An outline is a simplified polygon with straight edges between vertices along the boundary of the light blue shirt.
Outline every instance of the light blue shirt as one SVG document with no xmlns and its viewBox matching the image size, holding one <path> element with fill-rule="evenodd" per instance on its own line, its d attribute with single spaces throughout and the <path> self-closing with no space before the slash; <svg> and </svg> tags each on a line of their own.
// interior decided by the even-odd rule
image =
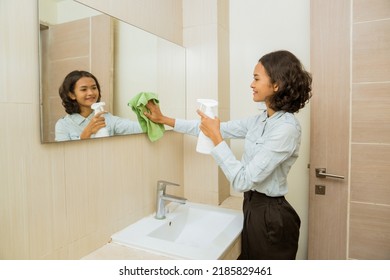
<svg viewBox="0 0 390 280">
<path fill-rule="evenodd" d="M 58 120 L 55 126 L 55 141 L 79 140 L 82 132 L 94 116 L 94 111 L 86 118 L 77 113 L 69 115 L 69 114 L 62 118 Z M 116 116 L 109 113 L 104 114 L 106 126 L 110 136 L 117 135 L 133 134 L 138 133 L 142 133 L 142 130 L 138 122 Z"/>
<path fill-rule="evenodd" d="M 270 117 L 267 117 L 267 112 L 265 111 L 259 115 L 245 119 L 221 123 L 220 127 L 223 138 L 240 138 L 245 139 L 245 148 L 241 161 L 237 160 L 235 156 L 225 141 L 219 144 L 212 150 L 211 154 L 230 182 L 234 190 L 242 192 L 253 190 L 266 194 L 268 196 L 282 196 L 288 193 L 287 178 L 288 172 L 298 156 L 301 138 L 301 128 L 299 123 L 293 114 L 282 111 L 276 112 Z M 176 119 L 174 130 L 180 132 L 190 134 L 195 136 L 199 134 L 199 121 L 188 121 Z"/>
</svg>

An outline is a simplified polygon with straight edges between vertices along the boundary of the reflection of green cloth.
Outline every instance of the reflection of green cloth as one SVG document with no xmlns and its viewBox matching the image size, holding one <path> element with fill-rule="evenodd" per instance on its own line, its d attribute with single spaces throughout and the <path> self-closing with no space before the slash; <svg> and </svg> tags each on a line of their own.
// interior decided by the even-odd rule
<svg viewBox="0 0 390 280">
<path fill-rule="evenodd" d="M 162 137 L 165 130 L 164 125 L 155 123 L 148 119 L 144 114 L 144 112 L 149 110 L 145 107 L 149 100 L 153 100 L 155 103 L 159 103 L 158 97 L 155 93 L 147 92 L 140 92 L 128 102 L 128 106 L 130 106 L 137 116 L 138 121 L 143 131 L 147 133 L 149 138 L 152 142 L 157 140 Z"/>
</svg>

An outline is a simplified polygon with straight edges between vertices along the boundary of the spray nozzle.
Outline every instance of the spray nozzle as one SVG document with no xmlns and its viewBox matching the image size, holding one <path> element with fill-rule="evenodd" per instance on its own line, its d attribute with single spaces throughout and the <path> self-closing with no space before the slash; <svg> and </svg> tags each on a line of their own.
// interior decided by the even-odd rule
<svg viewBox="0 0 390 280">
<path fill-rule="evenodd" d="M 200 105 L 199 110 L 200 110 L 210 117 L 214 117 L 214 114 L 213 109 L 217 107 L 218 105 L 218 101 L 211 99 L 197 99 L 197 101 Z"/>
<path fill-rule="evenodd" d="M 105 102 L 98 102 L 93 104 L 92 103 L 91 108 L 95 111 L 95 115 L 100 112 L 103 112 L 104 111 L 104 107 L 102 107 L 106 105 Z"/>
</svg>

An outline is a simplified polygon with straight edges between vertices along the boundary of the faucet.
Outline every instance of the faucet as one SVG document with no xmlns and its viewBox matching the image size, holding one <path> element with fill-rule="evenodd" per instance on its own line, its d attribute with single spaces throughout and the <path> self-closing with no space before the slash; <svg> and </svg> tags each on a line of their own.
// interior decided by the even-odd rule
<svg viewBox="0 0 390 280">
<path fill-rule="evenodd" d="M 166 194 L 166 185 L 181 186 L 178 184 L 161 180 L 160 179 L 157 183 L 157 196 L 156 211 L 155 218 L 158 219 L 164 219 L 166 218 L 165 213 L 166 215 L 165 205 L 165 201 L 177 202 L 178 203 L 185 204 L 187 200 L 187 199 L 171 195 Z"/>
</svg>

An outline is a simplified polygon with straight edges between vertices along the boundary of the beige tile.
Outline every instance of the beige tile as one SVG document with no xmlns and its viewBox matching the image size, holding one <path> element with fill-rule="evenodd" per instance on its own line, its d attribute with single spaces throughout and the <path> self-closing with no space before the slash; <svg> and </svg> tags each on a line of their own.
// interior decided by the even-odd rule
<svg viewBox="0 0 390 280">
<path fill-rule="evenodd" d="M 352 203 L 350 210 L 350 231 L 349 236 L 350 240 L 349 253 L 349 257 L 353 259 L 370 260 L 381 259 L 386 260 L 390 260 L 390 207 L 381 205 L 366 204 Z"/>
<path fill-rule="evenodd" d="M 230 196 L 222 202 L 220 206 L 221 207 L 231 209 L 240 210 L 241 212 L 242 208 L 243 198 L 242 196 Z"/>
<path fill-rule="evenodd" d="M 183 136 L 175 133 L 169 133 L 156 143 L 150 143 L 146 135 L 126 136 L 92 140 L 50 144 L 40 144 L 38 51 L 37 6 L 35 1 L 25 1 L 23 10 L 11 0 L 1 1 L 0 18 L 0 40 L 7 43 L 1 45 L 1 70 L 6 70 L 0 74 L 0 116 L 5 125 L 0 142 L 0 237 L 0 259 L 77 259 L 106 244 L 110 235 L 141 217 L 151 213 L 154 209 L 156 181 L 162 178 L 183 184 Z M 112 9 L 121 10 L 124 6 L 114 3 Z M 106 5 L 107 1 L 92 0 L 95 4 Z M 183 195 L 184 187 L 171 191 Z M 63 64 L 63 69 L 67 70 L 70 64 Z M 155 5 L 154 10 L 158 14 L 159 5 Z M 143 0 L 138 2 L 144 9 Z M 174 16 L 181 17 L 181 13 Z"/>
<path fill-rule="evenodd" d="M 28 198 L 28 194 L 35 182 L 30 173 L 33 162 L 37 166 L 37 159 L 33 159 L 31 148 L 38 143 L 38 139 L 27 141 L 26 135 L 34 135 L 35 126 L 31 126 L 27 120 L 31 118 L 33 104 L 26 104 L 0 103 L 0 116 L 3 122 L 3 136 L 0 141 L 1 166 L 0 171 L 0 231 L 0 259 L 28 259 L 30 255 L 29 247 L 30 243 L 30 228 L 28 211 L 30 210 L 30 206 Z"/>
<path fill-rule="evenodd" d="M 352 142 L 369 143 L 390 143 L 390 129 L 389 131 L 390 123 L 390 83 L 386 82 L 387 83 L 354 84 L 352 94 Z"/>
<path fill-rule="evenodd" d="M 228 32 L 229 32 L 230 13 L 229 12 L 230 8 L 230 4 L 229 1 L 221 0 L 217 0 L 217 6 L 218 14 L 217 12 L 218 25 L 224 30 Z"/>
<path fill-rule="evenodd" d="M 51 49 L 49 55 L 52 60 L 56 60 L 67 59 L 68 57 L 89 56 L 90 45 L 89 36 L 85 36 L 89 33 L 89 25 L 90 27 L 89 19 L 83 19 L 63 24 L 59 24 L 51 27 L 50 28 L 51 33 L 50 38 L 51 43 L 53 44 Z"/>
<path fill-rule="evenodd" d="M 352 56 L 353 62 L 353 83 L 389 81 L 390 79 L 390 19 L 385 20 L 353 24 L 353 52 Z"/>
<path fill-rule="evenodd" d="M 369 0 L 371 1 L 363 0 L 353 0 L 353 21 L 358 22 L 367 21 L 390 18 L 390 1 L 386 0 Z"/>
<path fill-rule="evenodd" d="M 230 94 L 227 87 L 229 72 L 228 34 L 226 30 L 228 23 L 228 5 L 219 1 L 183 1 L 184 32 L 183 37 L 184 45 L 187 49 L 187 90 L 186 94 L 187 100 L 187 119 L 197 119 L 196 109 L 200 106 L 196 103 L 196 98 L 212 98 L 220 101 L 219 112 L 222 118 L 226 119 L 229 114 L 229 107 Z M 196 137 L 186 136 L 184 148 L 184 173 L 186 189 L 186 195 L 192 201 L 217 205 L 229 195 L 229 184 L 211 156 L 196 153 Z"/>
<path fill-rule="evenodd" d="M 216 0 L 201 0 L 197 1 L 187 0 L 183 0 L 183 27 L 185 28 L 204 25 L 216 24 L 218 19 L 217 17 L 218 1 Z"/>
<path fill-rule="evenodd" d="M 189 187 L 198 199 L 218 203 L 218 168 L 210 157 L 197 154 L 193 164 L 184 171 L 183 156 L 183 136 L 174 132 L 168 133 L 156 143 L 151 143 L 144 134 L 140 135 L 41 145 L 39 137 L 38 34 L 35 26 L 37 22 L 36 4 L 33 0 L 25 2 L 23 10 L 11 0 L 2 1 L 0 17 L 6 24 L 1 24 L 1 41 L 7 41 L 4 52 L 5 61 L 5 74 L 1 76 L 1 101 L 7 104 L 0 104 L 2 120 L 6 123 L 5 131 L 0 143 L 1 156 L 0 201 L 2 211 L 0 233 L 0 258 L 77 259 L 106 244 L 108 236 L 154 210 L 156 180 L 163 179 L 178 182 L 183 186 L 169 191 L 182 196 L 187 185 L 183 174 L 191 174 L 195 169 L 195 175 L 189 175 L 188 182 L 198 174 L 202 175 L 201 181 L 195 181 Z M 112 3 L 102 0 L 84 0 L 90 5 L 131 21 L 135 15 L 137 25 L 153 31 L 162 22 L 170 22 L 166 36 L 174 36 L 167 39 L 181 43 L 182 27 L 179 23 L 182 17 L 180 0 L 173 0 L 174 11 L 161 9 L 166 2 L 136 0 L 130 1 L 122 0 Z M 202 57 L 197 69 L 201 81 L 215 78 L 212 84 L 205 83 L 201 88 L 205 93 L 218 95 L 217 69 L 210 70 L 210 62 L 217 59 L 216 24 L 210 29 L 200 31 L 202 48 L 198 40 L 194 42 L 197 58 Z M 185 160 L 191 164 L 195 145 Z M 62 64 L 65 71 L 71 65 Z M 192 99 L 199 92 L 192 92 Z M 211 2 L 203 0 L 204 5 Z M 200 168 L 208 170 L 197 172 Z M 217 15 L 213 12 L 210 19 Z M 9 26 L 14 27 L 10 33 Z"/>
<path fill-rule="evenodd" d="M 218 180 L 218 168 L 212 156 L 198 153 L 196 149 L 197 138 L 190 136 L 185 136 L 184 155 L 184 174 L 185 194 L 186 198 L 193 202 L 215 205 L 219 205 Z"/>
<path fill-rule="evenodd" d="M 0 39 L 1 43 L 0 52 L 0 59 L 1 63 L 0 70 L 0 101 L 14 103 L 34 103 L 38 102 L 37 96 L 33 94 L 38 88 L 38 32 L 37 20 L 35 11 L 37 4 L 36 2 L 22 6 L 26 12 L 29 11 L 28 16 L 21 16 L 20 7 L 11 1 L 2 1 L 0 12 Z"/>
<path fill-rule="evenodd" d="M 42 149 L 38 149 L 31 151 L 32 161 L 29 168 L 29 177 L 34 178 L 28 189 L 28 204 L 29 240 L 30 244 L 29 249 L 31 259 L 39 259 L 46 255 L 50 255 L 54 250 L 58 250 L 65 247 L 69 241 L 66 202 L 65 168 L 63 160 L 63 150 L 60 145 L 57 149 L 53 146 L 42 146 Z M 40 172 L 43 170 L 47 172 Z"/>
<path fill-rule="evenodd" d="M 98 247 L 97 244 L 106 244 L 110 241 L 110 236 L 97 230 L 83 237 L 78 239 L 71 243 L 67 245 L 69 254 L 68 255 L 68 259 L 74 260 L 78 260 L 80 259 L 88 253 L 93 251 L 94 250 Z"/>
<path fill-rule="evenodd" d="M 351 158 L 353 159 L 351 163 L 351 201 L 355 201 L 368 203 L 385 204 L 390 205 L 390 160 L 389 162 L 390 154 L 390 145 L 365 145 L 353 144 L 351 151 Z"/>
</svg>

